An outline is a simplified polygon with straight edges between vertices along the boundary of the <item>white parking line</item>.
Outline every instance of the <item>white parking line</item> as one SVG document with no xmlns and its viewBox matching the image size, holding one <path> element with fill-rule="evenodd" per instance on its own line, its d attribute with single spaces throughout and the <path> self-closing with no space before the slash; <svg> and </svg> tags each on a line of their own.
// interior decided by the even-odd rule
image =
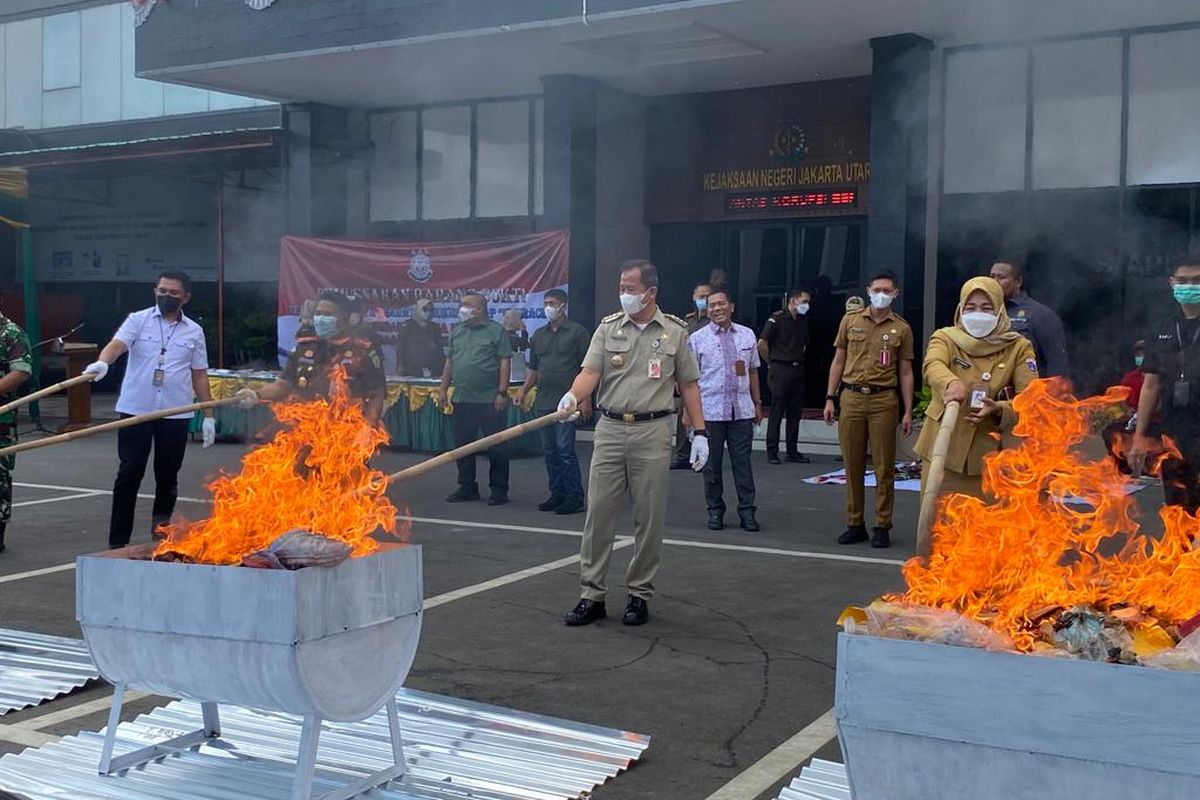
<svg viewBox="0 0 1200 800">
<path fill-rule="evenodd" d="M 831 708 L 822 715 L 709 796 L 706 800 L 752 800 L 792 773 L 805 761 L 836 736 L 835 713 Z"/>
<path fill-rule="evenodd" d="M 17 581 L 49 574 L 73 570 L 75 569 L 75 563 L 70 563 L 50 567 L 32 570 L 25 572 L 0 576 L 0 584 Z"/>
<path fill-rule="evenodd" d="M 58 502 L 105 495 L 105 492 L 95 491 L 84 492 L 56 497 L 33 500 L 23 501 L 12 503 L 12 508 L 26 507 L 34 505 Z"/>
</svg>

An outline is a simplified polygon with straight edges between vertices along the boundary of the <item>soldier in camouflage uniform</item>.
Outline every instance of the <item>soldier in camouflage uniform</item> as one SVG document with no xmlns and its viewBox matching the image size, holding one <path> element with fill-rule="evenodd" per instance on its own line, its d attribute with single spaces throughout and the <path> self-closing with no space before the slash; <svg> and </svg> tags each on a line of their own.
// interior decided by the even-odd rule
<svg viewBox="0 0 1200 800">
<path fill-rule="evenodd" d="M 0 404 L 6 404 L 16 399 L 17 389 L 30 378 L 32 370 L 28 335 L 18 326 L 0 313 Z M 0 456 L 0 553 L 5 549 L 4 541 L 7 524 L 11 516 L 12 473 L 15 463 L 15 454 Z M 0 416 L 0 448 L 17 444 L 16 411 L 10 411 Z"/>
</svg>

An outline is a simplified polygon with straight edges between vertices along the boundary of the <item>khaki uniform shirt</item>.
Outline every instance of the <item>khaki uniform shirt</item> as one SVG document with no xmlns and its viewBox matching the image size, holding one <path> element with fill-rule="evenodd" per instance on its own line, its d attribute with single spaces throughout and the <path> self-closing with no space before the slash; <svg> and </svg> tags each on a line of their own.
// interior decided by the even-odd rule
<svg viewBox="0 0 1200 800">
<path fill-rule="evenodd" d="M 846 349 L 847 355 L 842 380 L 847 384 L 877 387 L 899 387 L 898 366 L 902 360 L 914 360 L 913 334 L 907 322 L 892 310 L 882 322 L 876 323 L 871 316 L 869 308 L 859 312 L 847 313 L 841 321 L 835 341 L 835 347 Z"/>
<path fill-rule="evenodd" d="M 605 317 L 593 335 L 582 365 L 601 374 L 596 403 L 600 409 L 615 413 L 647 413 L 673 410 L 673 391 L 677 383 L 682 384 L 699 380 L 699 368 L 694 355 L 687 346 L 687 326 L 682 320 L 659 310 L 642 331 L 623 311 Z"/>
<path fill-rule="evenodd" d="M 932 399 L 925 413 L 926 420 L 914 449 L 917 454 L 926 459 L 930 457 L 944 411 L 942 396 L 948 384 L 957 379 L 965 384 L 969 395 L 973 384 L 986 384 L 989 398 L 999 401 L 1003 413 L 998 424 L 989 418 L 976 426 L 966 420 L 969 410 L 963 403 L 947 451 L 945 467 L 948 471 L 974 476 L 982 474 L 983 456 L 1002 447 L 992 434 L 996 431 L 1010 429 L 1016 420 L 1009 396 L 1023 390 L 1039 376 L 1033 345 L 1025 338 L 1016 339 L 1007 348 L 989 356 L 973 357 L 960 349 L 942 329 L 934 332 L 928 344 L 923 367 L 925 380 L 931 391 Z"/>
</svg>

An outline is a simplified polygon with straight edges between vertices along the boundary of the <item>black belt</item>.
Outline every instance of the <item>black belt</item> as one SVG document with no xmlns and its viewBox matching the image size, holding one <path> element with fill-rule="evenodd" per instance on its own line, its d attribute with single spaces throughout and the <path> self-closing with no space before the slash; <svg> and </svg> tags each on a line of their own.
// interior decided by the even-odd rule
<svg viewBox="0 0 1200 800">
<path fill-rule="evenodd" d="M 779 364 L 788 365 L 794 367 L 803 366 L 804 362 L 803 360 L 791 361 L 787 360 L 773 359 L 768 362 L 774 364 Z"/>
<path fill-rule="evenodd" d="M 893 393 L 897 391 L 897 387 L 893 386 L 882 386 L 865 384 L 859 385 L 845 383 L 843 385 L 845 389 L 857 393 L 867 395 L 888 393 L 889 392 Z"/>
<path fill-rule="evenodd" d="M 662 418 L 674 413 L 674 411 L 660 411 L 640 413 L 622 413 L 612 412 L 605 409 L 599 409 L 602 414 L 606 417 L 628 423 L 651 421 Z"/>
</svg>

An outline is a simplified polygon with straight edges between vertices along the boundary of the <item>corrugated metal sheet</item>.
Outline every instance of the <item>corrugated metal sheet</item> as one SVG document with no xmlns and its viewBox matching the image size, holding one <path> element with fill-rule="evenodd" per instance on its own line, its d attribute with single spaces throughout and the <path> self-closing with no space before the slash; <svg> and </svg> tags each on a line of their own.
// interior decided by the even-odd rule
<svg viewBox="0 0 1200 800">
<path fill-rule="evenodd" d="M 813 759 L 789 785 L 784 788 L 776 800 L 851 800 L 851 794 L 844 765 L 819 759 Z"/>
<path fill-rule="evenodd" d="M 553 800 L 582 797 L 629 766 L 648 746 L 650 737 L 403 689 L 398 695 L 408 774 L 388 788 L 369 795 L 380 800 L 518 800 Z M 0 757 L 0 788 L 34 800 L 70 798 L 137 800 L 176 798 L 285 800 L 289 797 L 301 729 L 299 717 L 221 706 L 222 739 L 117 777 L 101 778 L 96 771 L 103 736 L 88 731 L 36 749 Z M 326 723 L 322 729 L 315 790 L 321 793 L 391 764 L 386 714 L 382 711 L 361 723 Z M 177 701 L 118 727 L 118 754 L 202 726 L 198 703 Z"/>
<path fill-rule="evenodd" d="M 98 678 L 99 674 L 83 640 L 5 629 L 0 629 L 0 714 L 25 708 L 68 692 Z"/>
</svg>

